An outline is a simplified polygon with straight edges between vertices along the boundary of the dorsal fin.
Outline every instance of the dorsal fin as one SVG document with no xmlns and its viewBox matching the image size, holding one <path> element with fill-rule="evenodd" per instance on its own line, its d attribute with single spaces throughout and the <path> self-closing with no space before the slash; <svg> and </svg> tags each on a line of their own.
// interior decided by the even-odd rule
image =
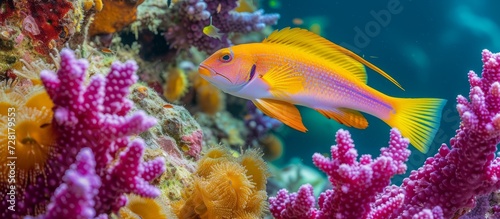
<svg viewBox="0 0 500 219">
<path fill-rule="evenodd" d="M 404 90 L 398 82 L 382 70 L 351 51 L 331 42 L 326 39 L 307 30 L 298 28 L 290 28 L 288 27 L 280 30 L 276 30 L 267 37 L 262 43 L 270 43 L 287 45 L 308 53 L 313 54 L 339 67 L 353 75 L 364 83 L 367 81 L 366 73 L 363 64 L 380 74 L 400 88 Z"/>
</svg>

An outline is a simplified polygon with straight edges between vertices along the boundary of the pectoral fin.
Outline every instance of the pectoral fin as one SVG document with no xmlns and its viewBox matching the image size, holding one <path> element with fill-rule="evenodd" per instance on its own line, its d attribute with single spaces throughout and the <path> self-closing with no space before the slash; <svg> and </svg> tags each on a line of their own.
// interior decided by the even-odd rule
<svg viewBox="0 0 500 219">
<path fill-rule="evenodd" d="M 304 85 L 304 77 L 299 73 L 294 71 L 293 68 L 287 65 L 278 66 L 274 67 L 263 75 L 262 79 L 269 84 L 271 94 L 277 97 L 281 97 L 297 93 L 303 89 Z"/>
<path fill-rule="evenodd" d="M 359 112 L 354 110 L 343 108 L 339 108 L 337 109 L 332 110 L 328 110 L 316 109 L 316 110 L 326 117 L 330 119 L 333 119 L 340 123 L 349 127 L 354 127 L 360 129 L 364 129 L 368 127 L 368 122 L 364 116 Z"/>
<path fill-rule="evenodd" d="M 307 130 L 303 124 L 299 110 L 292 104 L 282 101 L 275 100 L 269 99 L 257 99 L 252 102 L 257 106 L 258 110 L 259 109 L 267 115 L 271 117 L 279 120 L 290 127 L 302 132 L 306 132 Z"/>
</svg>

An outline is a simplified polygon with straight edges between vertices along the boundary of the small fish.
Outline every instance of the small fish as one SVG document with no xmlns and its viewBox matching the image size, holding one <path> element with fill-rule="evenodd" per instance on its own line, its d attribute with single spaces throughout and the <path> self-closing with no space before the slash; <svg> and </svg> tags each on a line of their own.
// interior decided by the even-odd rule
<svg viewBox="0 0 500 219">
<path fill-rule="evenodd" d="M 364 65 L 369 67 L 402 89 L 401 85 L 389 75 L 374 65 L 354 53 L 319 36 L 306 30 L 298 28 L 286 28 L 279 31 L 275 31 L 262 42 L 238 45 L 221 49 L 213 54 L 199 65 L 200 76 L 224 91 L 232 95 L 251 100 L 262 111 L 269 116 L 278 119 L 288 126 L 303 132 L 308 131 L 304 125 L 299 111 L 295 105 L 301 105 L 314 109 L 326 117 L 335 120 L 344 125 L 361 129 L 367 128 L 368 122 L 361 112 L 370 114 L 386 122 L 389 126 L 398 128 L 404 137 L 409 138 L 412 145 L 422 152 L 427 152 L 429 145 L 439 126 L 441 113 L 446 100 L 433 98 L 400 98 L 392 97 L 382 93 L 366 84 L 367 78 Z"/>
<path fill-rule="evenodd" d="M 210 24 L 207 26 L 203 28 L 203 33 L 208 36 L 214 38 L 216 38 L 220 40 L 222 36 L 223 35 L 219 32 L 220 30 L 212 24 L 212 17 L 210 17 Z"/>
<path fill-rule="evenodd" d="M 294 18 L 292 21 L 293 24 L 296 25 L 300 25 L 304 24 L 304 21 L 300 18 Z"/>
<path fill-rule="evenodd" d="M 220 12 L 222 8 L 222 4 L 220 3 L 219 2 L 217 9 L 216 8 L 217 13 L 221 13 Z"/>
<path fill-rule="evenodd" d="M 103 47 L 102 49 L 101 47 L 101 52 L 108 54 L 114 53 L 113 52 L 111 49 Z"/>
</svg>

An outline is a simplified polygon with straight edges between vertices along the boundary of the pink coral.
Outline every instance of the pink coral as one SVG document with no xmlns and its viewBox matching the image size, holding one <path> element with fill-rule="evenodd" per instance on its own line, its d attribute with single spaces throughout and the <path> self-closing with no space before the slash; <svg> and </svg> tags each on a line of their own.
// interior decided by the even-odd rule
<svg viewBox="0 0 500 219">
<path fill-rule="evenodd" d="M 331 161 L 318 154 L 313 155 L 314 163 L 329 176 L 333 189 L 322 193 L 318 201 L 319 209 L 310 208 L 308 212 L 318 211 L 316 216 L 305 215 L 299 211 L 294 215 L 286 214 L 293 205 L 287 203 L 294 200 L 296 195 L 280 192 L 276 198 L 270 198 L 270 210 L 276 218 L 411 218 L 434 219 L 451 218 L 474 206 L 474 197 L 488 194 L 500 189 L 500 158 L 495 158 L 495 154 L 500 138 L 500 53 L 494 54 L 485 49 L 482 54 L 483 68 L 481 79 L 473 71 L 469 72 L 470 91 L 468 100 L 462 96 L 457 97 L 457 108 L 462 121 L 455 137 L 450 140 L 451 149 L 444 143 L 436 155 L 427 159 L 423 167 L 411 172 L 410 176 L 404 180 L 401 186 L 388 186 L 390 177 L 394 174 L 404 172 L 406 167 L 403 162 L 408 158 L 406 147 L 408 142 L 402 139 L 396 131 L 391 131 L 390 147 L 382 150 L 381 157 L 373 161 L 367 156 L 362 156 L 359 163 L 355 161 L 357 153 L 347 132 L 341 130 L 337 134 L 337 146 L 332 146 L 332 157 Z"/>
<path fill-rule="evenodd" d="M 193 132 L 190 135 L 182 136 L 181 139 L 182 142 L 189 142 L 189 149 L 186 153 L 191 156 L 197 159 L 199 158 L 202 147 L 202 142 L 203 134 L 201 130 L 197 130 Z"/>
<path fill-rule="evenodd" d="M 319 154 L 313 155 L 313 161 L 316 166 L 327 174 L 329 179 L 333 186 L 333 189 L 322 193 L 318 201 L 319 209 L 310 208 L 308 212 L 303 210 L 297 211 L 279 206 L 294 206 L 286 202 L 292 202 L 296 199 L 294 194 L 287 195 L 279 194 L 280 196 L 270 199 L 270 210 L 276 218 L 304 218 L 306 217 L 289 214 L 292 213 L 307 213 L 308 218 L 366 218 L 369 214 L 372 208 L 371 203 L 375 202 L 375 198 L 377 194 L 381 193 L 384 188 L 389 185 L 391 177 L 396 174 L 403 174 L 406 170 L 406 162 L 411 152 L 407 149 L 409 142 L 407 139 L 401 137 L 399 131 L 392 129 L 388 148 L 382 148 L 380 157 L 374 160 L 368 155 L 361 156 L 360 161 L 356 161 L 358 155 L 350 135 L 348 131 L 343 130 L 339 130 L 336 135 L 336 139 L 337 145 L 331 147 L 332 160 L 326 158 Z M 305 193 L 306 187 L 299 190 L 297 197 L 303 197 L 297 200 L 307 200 L 307 194 L 311 197 L 313 193 Z"/>
<path fill-rule="evenodd" d="M 148 116 L 142 111 L 130 112 L 133 104 L 127 97 L 129 93 L 129 87 L 137 81 L 135 73 L 137 66 L 132 60 L 122 64 L 117 62 L 112 64 L 111 70 L 105 77 L 99 74 L 92 77 L 88 85 L 84 84 L 88 62 L 84 60 L 77 60 L 72 51 L 65 49 L 61 51 L 61 59 L 60 68 L 56 74 L 49 71 L 42 71 L 40 75 L 43 83 L 54 104 L 54 117 L 52 123 L 58 135 L 57 141 L 46 167 L 48 171 L 46 177 L 38 177 L 36 182 L 32 182 L 20 197 L 19 209 L 14 212 L 0 212 L 1 218 L 17 218 L 21 215 L 36 215 L 43 213 L 43 209 L 48 208 L 46 213 L 57 212 L 57 208 L 66 208 L 65 204 L 60 207 L 57 203 L 59 193 L 54 191 L 63 183 L 63 176 L 73 163 L 78 163 L 77 154 L 84 148 L 88 147 L 95 156 L 95 174 L 99 177 L 102 184 L 99 188 L 98 194 L 91 197 L 91 203 L 96 215 L 113 213 L 126 204 L 126 193 L 133 193 L 147 197 L 155 197 L 160 194 L 160 190 L 148 183 L 166 170 L 163 158 L 158 158 L 145 162 L 141 159 L 146 145 L 140 138 L 129 138 L 142 132 L 155 125 L 156 120 Z M 51 195 L 56 205 L 48 205 Z M 7 210 L 3 199 L 0 207 Z M 86 200 L 76 200 L 75 206 Z"/>
<path fill-rule="evenodd" d="M 469 80 L 471 87 L 469 97 L 470 101 L 461 95 L 457 97 L 457 109 L 460 115 L 462 122 L 454 138 L 450 140 L 451 149 L 443 144 L 435 156 L 427 159 L 424 166 L 412 172 L 409 178 L 405 179 L 402 186 L 406 193 L 404 209 L 402 213 L 403 217 L 407 218 L 419 211 L 426 209 L 431 209 L 438 205 L 442 209 L 445 219 L 453 216 L 457 210 L 474 207 L 474 196 L 488 194 L 495 190 L 500 189 L 500 183 L 498 179 L 500 171 L 500 159 L 495 158 L 495 152 L 500 141 L 500 53 L 493 54 L 485 49 L 482 53 L 483 69 L 481 79 L 473 71 L 469 71 Z"/>
</svg>

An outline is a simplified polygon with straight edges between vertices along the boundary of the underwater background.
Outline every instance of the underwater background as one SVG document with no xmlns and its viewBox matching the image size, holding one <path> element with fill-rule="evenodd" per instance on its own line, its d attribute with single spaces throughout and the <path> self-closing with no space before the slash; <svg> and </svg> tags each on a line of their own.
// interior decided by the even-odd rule
<svg viewBox="0 0 500 219">
<path fill-rule="evenodd" d="M 183 218 L 246 218 L 309 219 L 342 218 L 500 218 L 500 159 L 497 154 L 500 130 L 500 2 L 492 0 L 461 1 L 457 0 L 428 1 L 408 0 L 349 1 L 243 0 L 0 0 L 0 195 L 0 218 Z M 307 107 L 298 107 L 308 132 L 299 132 L 264 114 L 252 102 L 226 93 L 203 75 L 208 73 L 198 66 L 223 48 L 263 41 L 281 34 L 289 33 L 313 37 L 317 34 L 357 54 L 389 74 L 401 84 L 404 91 L 367 67 L 368 86 L 390 96 L 405 98 L 438 98 L 447 100 L 440 117 L 440 125 L 426 154 L 416 150 L 402 134 L 374 116 L 365 114 L 370 126 L 363 130 L 344 126 Z M 248 77 L 252 78 L 256 68 L 254 64 Z M 289 30 L 285 27 L 297 27 L 305 30 Z"/>
<path fill-rule="evenodd" d="M 461 1 L 457 0 L 433 1 L 417 1 L 411 0 L 389 1 L 330 1 L 312 0 L 307 2 L 299 1 L 271 1 L 263 5 L 266 11 L 280 13 L 281 17 L 277 27 L 297 26 L 311 29 L 318 28 L 322 36 L 355 52 L 393 76 L 406 90 L 401 90 L 367 67 L 369 85 L 387 95 L 401 97 L 430 97 L 448 99 L 443 111 L 440 128 L 426 155 L 411 147 L 412 153 L 408 162 L 409 170 L 419 168 L 426 158 L 436 152 L 440 145 L 455 134 L 455 129 L 459 127 L 460 120 L 455 108 L 456 93 L 465 93 L 468 89 L 466 72 L 480 69 L 482 63 L 477 58 L 481 50 L 485 48 L 500 49 L 500 15 L 497 9 L 500 5 L 498 1 Z M 304 164 L 312 165 L 310 155 L 317 152 L 329 153 L 327 145 L 331 145 L 336 130 L 341 127 L 331 120 L 327 120 L 320 114 L 313 110 L 302 108 L 304 123 L 309 129 L 307 133 L 302 133 L 286 127 L 280 131 L 286 146 L 284 157 L 277 162 L 284 163 L 289 162 L 292 157 L 299 157 Z M 355 140 L 359 154 L 379 154 L 379 148 L 387 143 L 388 137 L 384 137 L 390 128 L 379 119 L 368 115 L 369 127 L 364 130 L 348 128 Z M 303 21 L 302 25 L 293 24 L 296 17 Z M 395 13 L 389 12 L 388 7 L 395 7 Z M 398 174 L 394 180 L 402 180 Z M 398 6 L 389 6 L 390 3 Z"/>
</svg>

